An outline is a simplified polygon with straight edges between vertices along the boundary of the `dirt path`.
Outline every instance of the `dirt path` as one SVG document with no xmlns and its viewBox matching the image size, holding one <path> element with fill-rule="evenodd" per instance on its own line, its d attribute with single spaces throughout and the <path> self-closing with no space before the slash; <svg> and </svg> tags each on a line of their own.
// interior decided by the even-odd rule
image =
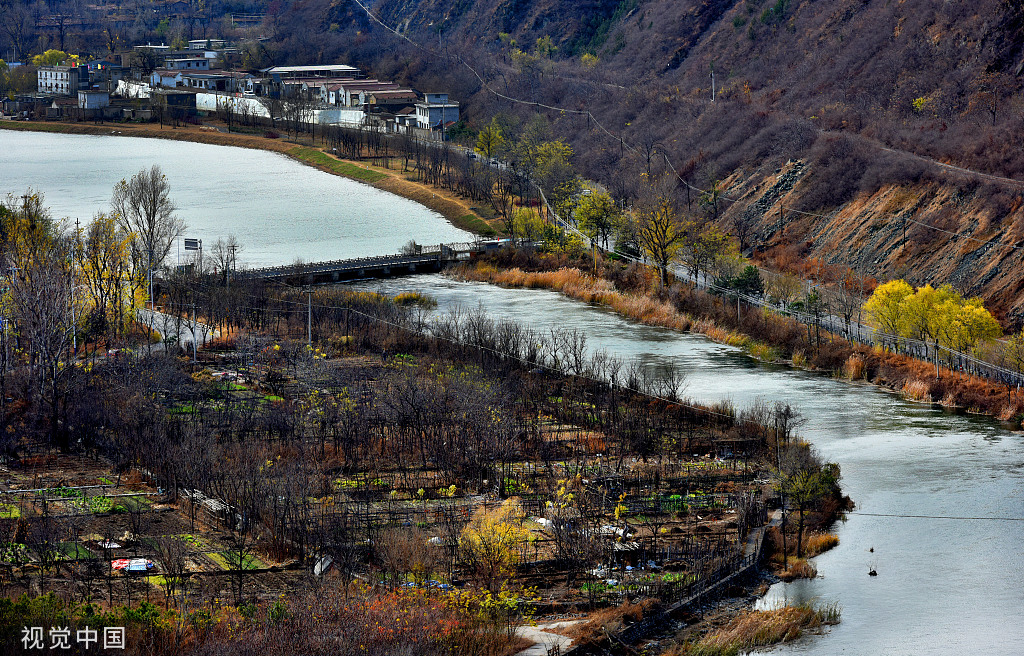
<svg viewBox="0 0 1024 656">
<path fill-rule="evenodd" d="M 401 171 L 375 166 L 363 161 L 346 160 L 324 153 L 333 162 L 345 163 L 351 167 L 328 166 L 302 157 L 301 154 L 311 149 L 322 152 L 320 148 L 297 142 L 249 134 L 223 132 L 221 126 L 213 124 L 178 127 L 114 123 L 103 124 L 40 122 L 16 122 L 0 119 L 0 129 L 5 129 L 106 136 L 128 136 L 142 138 L 154 138 L 247 148 L 276 152 L 339 177 L 346 177 L 417 202 L 439 213 L 455 226 L 477 234 L 500 229 L 496 222 L 490 223 L 472 208 L 472 202 L 449 191 L 406 179 Z M 360 173 L 366 170 L 370 175 Z"/>
<path fill-rule="evenodd" d="M 546 656 L 552 648 L 557 645 L 562 653 L 566 652 L 573 642 L 569 637 L 546 631 L 544 629 L 554 629 L 559 630 L 568 628 L 587 620 L 567 620 L 533 626 L 520 626 L 516 633 L 524 639 L 534 641 L 533 645 L 519 652 L 514 656 Z"/>
</svg>

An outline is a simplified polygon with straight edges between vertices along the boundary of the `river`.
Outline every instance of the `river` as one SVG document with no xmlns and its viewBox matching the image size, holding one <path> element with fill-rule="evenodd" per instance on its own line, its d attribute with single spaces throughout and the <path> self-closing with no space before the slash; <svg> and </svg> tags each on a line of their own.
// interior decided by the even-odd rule
<svg viewBox="0 0 1024 656">
<path fill-rule="evenodd" d="M 843 621 L 822 636 L 812 636 L 776 649 L 772 653 L 884 655 L 920 654 L 1024 654 L 1024 521 L 915 518 L 911 515 L 959 517 L 1024 517 L 1024 439 L 988 418 L 954 414 L 912 403 L 868 385 L 850 383 L 782 366 L 760 364 L 735 348 L 711 342 L 703 337 L 635 324 L 608 311 L 543 290 L 509 290 L 481 283 L 463 283 L 432 275 L 358 285 L 391 293 L 418 289 L 438 298 L 440 308 L 481 308 L 493 316 L 510 318 L 541 329 L 574 327 L 587 333 L 589 347 L 648 362 L 674 361 L 688 372 L 686 395 L 707 402 L 729 398 L 740 408 L 758 398 L 786 400 L 799 408 L 807 421 L 800 431 L 826 459 L 840 463 L 845 491 L 857 502 L 856 512 L 837 527 L 841 545 L 815 559 L 820 575 L 816 580 L 774 585 L 760 606 L 813 599 L 839 603 Z M 873 566 L 879 576 L 867 576 Z"/>
<path fill-rule="evenodd" d="M 218 239 L 234 235 L 242 246 L 237 260 L 253 267 L 291 263 L 300 258 L 307 262 L 397 253 L 410 238 L 424 245 L 472 240 L 472 234 L 452 226 L 439 214 L 419 204 L 360 183 L 322 172 L 274 152 L 167 140 L 27 132 L 0 130 L 0 196 L 24 194 L 29 188 L 42 193 L 53 217 L 88 222 L 96 212 L 107 211 L 115 183 L 157 163 L 168 179 L 171 198 L 188 227 L 185 236 L 202 240 L 206 249 Z"/>
<path fill-rule="evenodd" d="M 741 407 L 759 397 L 796 404 L 808 420 L 800 431 L 826 458 L 841 464 L 844 490 L 857 502 L 857 512 L 837 527 L 841 545 L 816 559 L 819 579 L 773 586 L 762 605 L 809 598 L 839 603 L 843 621 L 821 637 L 812 636 L 775 649 L 772 653 L 879 655 L 928 654 L 1024 654 L 1024 522 L 983 519 L 938 519 L 913 516 L 1024 518 L 1024 439 L 986 418 L 952 414 L 908 402 L 870 386 L 833 380 L 823 375 L 758 363 L 738 350 L 697 336 L 634 324 L 610 312 L 543 290 L 508 290 L 480 283 L 461 283 L 434 274 L 359 285 L 388 292 L 421 290 L 436 297 L 441 307 L 477 308 L 543 329 L 574 327 L 587 333 L 590 347 L 653 363 L 672 360 L 688 371 L 687 395 L 705 403 L 728 398 Z M 403 199 L 308 168 L 273 153 L 166 141 L 4 132 L 0 132 L 0 190 L 21 194 L 29 186 L 44 192 L 55 215 L 86 218 L 106 206 L 114 182 L 158 162 L 171 180 L 171 192 L 194 236 L 208 241 L 234 232 L 246 247 L 243 258 L 256 265 L 392 252 L 410 238 L 426 243 L 467 238 L 438 215 Z M 879 576 L 866 575 L 873 566 Z"/>
</svg>

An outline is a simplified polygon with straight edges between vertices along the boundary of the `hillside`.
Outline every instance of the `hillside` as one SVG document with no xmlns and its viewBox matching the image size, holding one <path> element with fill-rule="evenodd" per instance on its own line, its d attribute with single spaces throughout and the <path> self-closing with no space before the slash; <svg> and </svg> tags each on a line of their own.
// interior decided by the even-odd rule
<svg viewBox="0 0 1024 656">
<path fill-rule="evenodd" d="M 967 4 L 928 0 L 706 1 L 632 0 L 494 0 L 450 2 L 435 0 L 378 0 L 372 8 L 385 24 L 424 48 L 417 48 L 370 20 L 358 4 L 319 5 L 313 0 L 284 7 L 277 24 L 333 24 L 337 31 L 320 38 L 317 55 L 370 65 L 376 75 L 394 77 L 424 88 L 446 88 L 462 101 L 470 125 L 478 128 L 497 112 L 526 117 L 536 108 L 504 101 L 494 93 L 592 114 L 546 111 L 551 135 L 569 140 L 576 152 L 575 163 L 582 175 L 604 182 L 619 198 L 635 197 L 642 172 L 666 170 L 666 159 L 685 182 L 700 190 L 723 180 L 719 220 L 727 229 L 748 231 L 761 256 L 781 262 L 804 257 L 861 269 L 881 279 L 902 275 L 917 283 L 949 282 L 969 294 L 982 294 L 1009 325 L 1024 318 L 1024 279 L 1022 198 L 1023 184 L 997 178 L 1024 179 L 1024 108 L 1019 75 L 1024 67 L 1024 14 L 1019 3 L 990 0 Z M 309 43 L 282 29 L 278 58 L 310 57 Z M 952 171 L 937 162 L 952 164 L 984 175 Z"/>
</svg>

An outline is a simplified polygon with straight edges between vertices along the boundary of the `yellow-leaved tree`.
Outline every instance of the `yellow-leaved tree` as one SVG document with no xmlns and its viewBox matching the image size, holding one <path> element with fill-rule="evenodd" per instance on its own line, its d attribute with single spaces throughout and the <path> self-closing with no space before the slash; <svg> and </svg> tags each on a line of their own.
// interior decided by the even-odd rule
<svg viewBox="0 0 1024 656">
<path fill-rule="evenodd" d="M 591 238 L 600 241 L 606 249 L 609 238 L 614 230 L 619 219 L 619 209 L 612 198 L 608 193 L 589 183 L 583 183 L 580 199 L 575 209 L 575 219 L 581 230 Z"/>
<path fill-rule="evenodd" d="M 517 499 L 508 499 L 500 506 L 490 510 L 478 509 L 462 532 L 459 542 L 460 552 L 463 560 L 473 571 L 479 582 L 493 592 L 500 590 L 503 582 L 513 573 L 516 565 L 522 558 L 523 550 L 530 538 L 530 532 L 523 524 L 526 515 Z"/>
<path fill-rule="evenodd" d="M 964 352 L 972 350 L 982 341 L 996 338 L 1002 335 L 1002 328 L 992 315 L 984 306 L 980 297 L 965 299 L 952 299 L 939 309 L 943 312 L 945 319 L 942 326 L 941 334 L 944 342 L 949 348 Z"/>
<path fill-rule="evenodd" d="M 686 224 L 678 217 L 673 203 L 669 198 L 661 196 L 648 205 L 642 207 L 634 213 L 635 231 L 639 244 L 644 251 L 659 268 L 660 278 L 663 287 L 667 286 L 667 268 L 682 247 L 686 236 Z"/>
<path fill-rule="evenodd" d="M 982 341 L 998 337 L 1003 333 L 999 323 L 985 307 L 981 298 L 965 298 L 948 284 L 935 289 L 930 285 L 915 289 L 903 280 L 895 280 L 878 287 L 864 306 L 869 322 L 880 330 L 913 339 L 924 341 L 927 347 L 929 339 L 936 350 L 942 345 L 953 350 L 967 353 L 975 350 Z"/>
<path fill-rule="evenodd" d="M 34 56 L 32 60 L 32 64 L 37 67 L 42 66 L 54 66 L 61 65 L 66 63 L 71 64 L 77 64 L 79 59 L 79 55 L 70 54 L 60 50 L 50 49 L 39 55 Z"/>
<path fill-rule="evenodd" d="M 88 295 L 85 319 L 87 333 L 97 336 L 106 333 L 119 334 L 126 324 L 134 316 L 133 309 L 141 306 L 143 298 L 140 291 L 145 286 L 140 272 L 135 272 L 136 280 L 129 280 L 133 273 L 130 246 L 132 237 L 119 230 L 116 217 L 110 214 L 98 213 L 80 237 L 80 242 L 77 248 L 79 255 L 79 278 Z"/>
<path fill-rule="evenodd" d="M 516 211 L 513 221 L 513 236 L 524 241 L 536 241 L 542 238 L 544 231 L 544 222 L 536 211 L 530 208 L 521 208 Z"/>
<path fill-rule="evenodd" d="M 952 308 L 958 307 L 963 300 L 955 290 L 947 284 L 936 289 L 927 284 L 904 299 L 900 307 L 900 317 L 902 324 L 899 331 L 903 336 L 919 340 L 926 343 L 930 340 L 937 345 L 948 323 Z"/>
<path fill-rule="evenodd" d="M 905 299 L 914 293 L 913 287 L 903 280 L 894 280 L 877 287 L 873 294 L 865 303 L 864 308 L 868 323 L 879 330 L 892 334 L 901 334 L 902 318 L 902 306 Z"/>
<path fill-rule="evenodd" d="M 499 124 L 497 118 L 493 118 L 491 122 L 480 130 L 475 147 L 475 152 L 487 159 L 491 159 L 497 156 L 500 151 L 504 146 L 505 141 Z"/>
</svg>

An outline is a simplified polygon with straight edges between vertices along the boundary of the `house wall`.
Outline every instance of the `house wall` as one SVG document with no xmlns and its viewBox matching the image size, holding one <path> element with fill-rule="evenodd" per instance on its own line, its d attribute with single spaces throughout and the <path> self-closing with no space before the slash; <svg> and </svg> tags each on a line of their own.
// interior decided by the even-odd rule
<svg viewBox="0 0 1024 656">
<path fill-rule="evenodd" d="M 122 79 L 118 83 L 115 93 L 121 97 L 130 98 L 151 98 L 151 87 L 148 83 Z"/>
<path fill-rule="evenodd" d="M 207 71 L 209 70 L 209 59 L 202 59 L 174 60 L 168 60 L 166 63 L 166 68 L 170 70 L 190 70 L 194 71 L 198 70 Z"/>
<path fill-rule="evenodd" d="M 77 94 L 79 99 L 78 107 L 84 109 L 100 109 L 109 106 L 109 95 L 105 93 L 89 93 L 81 91 Z"/>
<path fill-rule="evenodd" d="M 247 112 L 263 118 L 269 118 L 270 115 L 266 108 L 259 100 L 249 97 L 241 97 L 228 94 L 208 93 L 196 93 L 196 106 L 199 111 L 215 111 L 230 104 L 236 114 L 243 114 Z"/>
<path fill-rule="evenodd" d="M 318 124 L 327 125 L 335 125 L 356 126 L 363 125 L 365 120 L 365 114 L 361 109 L 335 108 L 329 109 L 317 110 L 314 112 L 315 120 Z"/>
</svg>

